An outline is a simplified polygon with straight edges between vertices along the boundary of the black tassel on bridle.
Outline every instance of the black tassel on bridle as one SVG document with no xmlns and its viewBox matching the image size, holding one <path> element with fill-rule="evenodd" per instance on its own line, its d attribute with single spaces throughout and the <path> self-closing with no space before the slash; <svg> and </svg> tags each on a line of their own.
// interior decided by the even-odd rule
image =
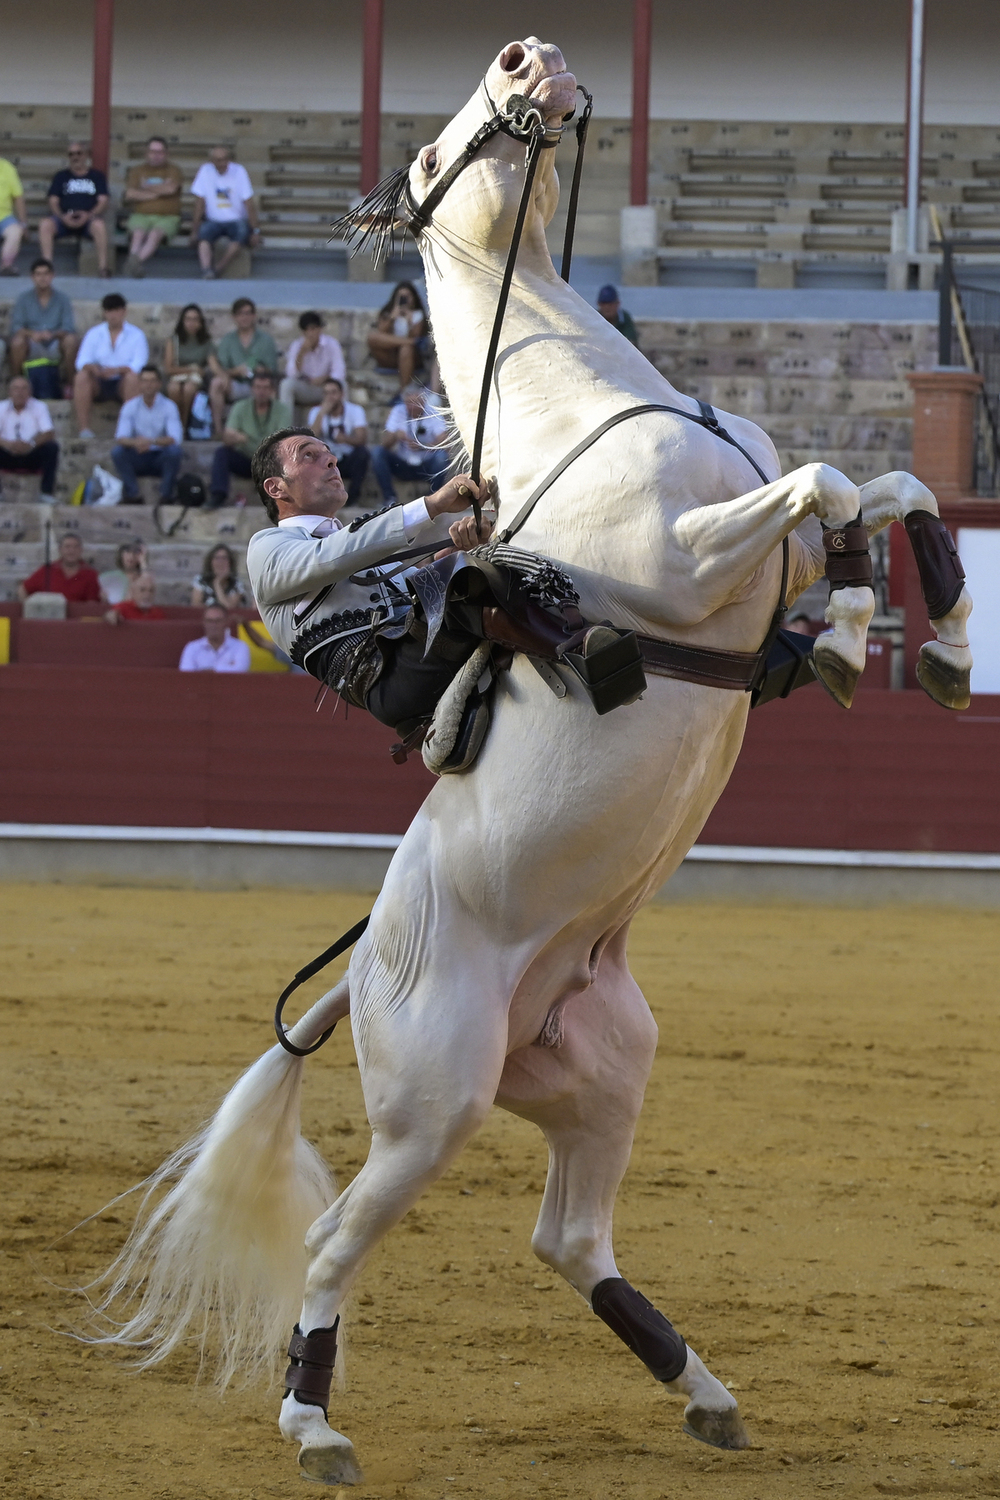
<svg viewBox="0 0 1000 1500">
<path fill-rule="evenodd" d="M 409 197 L 408 186 L 409 166 L 402 166 L 383 179 L 356 205 L 331 225 L 333 236 L 346 241 L 351 254 L 369 252 L 376 266 L 395 253 L 408 229 L 409 214 L 403 203 Z"/>
</svg>

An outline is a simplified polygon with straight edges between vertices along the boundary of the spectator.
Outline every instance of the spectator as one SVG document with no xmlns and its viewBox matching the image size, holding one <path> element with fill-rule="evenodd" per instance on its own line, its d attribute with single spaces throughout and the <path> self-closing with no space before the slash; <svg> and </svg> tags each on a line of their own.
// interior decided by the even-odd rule
<svg viewBox="0 0 1000 1500">
<path fill-rule="evenodd" d="M 163 503 L 172 497 L 183 454 L 183 431 L 177 405 L 162 394 L 160 374 L 154 365 L 146 365 L 139 375 L 140 394 L 124 403 L 120 412 L 111 456 L 124 487 L 122 503 L 142 503 L 137 481 L 139 476 L 154 475 L 161 479 L 160 496 Z"/>
<path fill-rule="evenodd" d="M 612 284 L 606 284 L 599 290 L 597 298 L 597 309 L 601 315 L 623 334 L 635 347 L 639 348 L 639 338 L 637 328 L 630 314 L 622 308 L 617 290 Z"/>
<path fill-rule="evenodd" d="M 279 391 L 279 399 L 293 410 L 296 404 L 312 406 L 321 401 L 323 396 L 322 384 L 326 379 L 333 378 L 344 381 L 346 373 L 343 351 L 338 339 L 323 332 L 324 322 L 317 312 L 304 312 L 298 320 L 302 336 L 293 342 L 287 353 L 285 376 Z"/>
<path fill-rule="evenodd" d="M 443 474 L 451 462 L 446 443 L 448 428 L 439 411 L 439 397 L 419 386 L 410 386 L 389 410 L 381 446 L 374 449 L 371 456 L 372 466 L 384 499 L 389 502 L 396 498 L 392 480 L 393 476 L 413 481 L 426 480 L 434 488 L 443 481 Z"/>
<path fill-rule="evenodd" d="M 131 237 L 128 257 L 125 268 L 126 274 L 139 278 L 145 276 L 145 264 L 155 253 L 161 243 L 177 234 L 180 222 L 182 177 L 179 167 L 169 161 L 167 143 L 162 137 L 153 136 L 147 143 L 145 161 L 128 170 L 123 201 L 134 206 L 126 225 Z"/>
<path fill-rule="evenodd" d="M 128 596 L 106 613 L 105 620 L 110 624 L 118 624 L 123 621 L 138 622 L 161 621 L 167 618 L 162 607 L 155 604 L 155 582 L 151 574 L 142 572 L 131 583 Z"/>
<path fill-rule="evenodd" d="M 0 471 L 40 473 L 41 477 L 41 502 L 55 504 L 54 492 L 59 450 L 54 434 L 51 416 L 45 403 L 31 396 L 29 381 L 23 376 L 16 376 L 10 380 L 8 398 L 0 403 Z"/>
<path fill-rule="evenodd" d="M 138 576 L 146 571 L 146 553 L 144 544 L 139 538 L 123 544 L 116 550 L 116 568 L 99 574 L 99 580 L 104 601 L 111 605 L 117 605 L 130 596 L 131 587 Z"/>
<path fill-rule="evenodd" d="M 57 238 L 74 237 L 78 242 L 88 236 L 95 245 L 98 262 L 98 274 L 105 278 L 109 277 L 107 228 L 102 216 L 109 201 L 108 185 L 104 173 L 91 167 L 89 151 L 79 142 L 71 142 L 67 151 L 69 166 L 54 174 L 48 190 L 49 216 L 40 220 L 38 233 L 41 255 L 48 261 L 53 261 L 54 243 Z"/>
<path fill-rule="evenodd" d="M 292 413 L 285 404 L 274 399 L 275 375 L 273 371 L 259 370 L 253 376 L 250 396 L 236 402 L 229 414 L 223 433 L 223 443 L 215 452 L 212 471 L 210 500 L 205 509 L 214 510 L 227 503 L 231 475 L 247 478 L 251 477 L 251 460 L 259 444 L 268 435 L 292 424 Z"/>
<path fill-rule="evenodd" d="M 232 160 L 232 148 L 221 145 L 209 150 L 210 161 L 199 168 L 192 185 L 194 204 L 191 232 L 192 243 L 197 243 L 199 259 L 203 279 L 213 279 L 224 271 L 242 245 L 256 246 L 259 242 L 257 227 L 257 211 L 253 188 L 245 168 Z M 229 244 L 219 261 L 217 269 L 212 269 L 213 247 L 218 238 L 226 238 Z"/>
<path fill-rule="evenodd" d="M 244 642 L 231 636 L 228 629 L 228 615 L 221 605 L 209 603 L 204 612 L 205 636 L 185 644 L 179 664 L 180 671 L 246 672 L 250 670 L 251 655 L 249 646 Z"/>
<path fill-rule="evenodd" d="M 367 447 L 368 438 L 367 417 L 364 407 L 344 400 L 343 385 L 341 379 L 329 378 L 324 382 L 321 403 L 313 407 L 308 416 L 308 424 L 317 437 L 321 438 L 337 459 L 338 468 L 348 487 L 348 504 L 353 506 L 358 500 L 371 457 Z"/>
<path fill-rule="evenodd" d="M 89 439 L 95 436 L 89 426 L 92 403 L 118 400 L 124 403 L 139 394 L 139 372 L 148 364 L 149 352 L 146 337 L 140 329 L 126 321 L 127 302 L 119 293 L 109 293 L 101 302 L 105 320 L 86 331 L 77 354 L 73 396 L 80 438 Z"/>
<path fill-rule="evenodd" d="M 191 607 L 217 605 L 228 612 L 243 607 L 248 603 L 246 590 L 238 575 L 234 554 L 229 547 L 223 544 L 218 544 L 206 553 L 200 575 L 192 581 Z"/>
<path fill-rule="evenodd" d="M 62 399 L 62 378 L 71 379 L 78 345 L 72 303 L 67 295 L 53 287 L 53 267 L 51 261 L 39 257 L 31 266 L 32 287 L 19 295 L 12 308 L 10 324 L 11 334 L 10 356 L 13 374 L 26 373 L 35 394 L 36 384 L 43 388 L 36 393 L 51 399 Z"/>
<path fill-rule="evenodd" d="M 231 310 L 236 327 L 219 341 L 215 355 L 216 374 L 209 389 L 215 436 L 222 436 L 226 403 L 242 399 L 250 395 L 250 384 L 255 370 L 260 367 L 270 370 L 278 368 L 278 353 L 273 338 L 258 326 L 256 306 L 250 298 L 242 297 L 235 300 Z"/>
<path fill-rule="evenodd" d="M 82 542 L 78 533 L 66 532 L 60 540 L 57 562 L 43 565 L 18 586 L 18 598 L 22 603 L 30 595 L 42 592 L 61 593 L 70 602 L 100 602 L 101 596 L 97 572 L 82 563 Z"/>
<path fill-rule="evenodd" d="M 0 237 L 2 241 L 2 251 L 0 255 L 0 275 L 15 277 L 18 273 L 15 264 L 23 236 L 27 228 L 27 218 L 23 188 L 17 170 L 9 160 L 0 157 Z"/>
<path fill-rule="evenodd" d="M 421 344 L 428 334 L 428 326 L 425 309 L 415 286 L 409 282 L 400 282 L 395 288 L 389 300 L 379 312 L 377 321 L 368 338 L 369 348 L 379 368 L 398 370 L 401 390 L 411 383 L 414 371 L 421 363 Z"/>
<path fill-rule="evenodd" d="M 210 378 L 211 368 L 215 361 L 215 347 L 206 324 L 202 309 L 196 304 L 189 304 L 182 309 L 173 333 L 166 343 L 164 364 L 168 379 L 167 394 L 179 407 L 183 427 L 186 433 L 195 397 Z"/>
</svg>

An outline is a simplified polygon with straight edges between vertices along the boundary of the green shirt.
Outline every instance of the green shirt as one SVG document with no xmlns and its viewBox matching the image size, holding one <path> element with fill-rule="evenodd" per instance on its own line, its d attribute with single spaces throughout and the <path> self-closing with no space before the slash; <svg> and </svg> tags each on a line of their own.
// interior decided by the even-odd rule
<svg viewBox="0 0 1000 1500">
<path fill-rule="evenodd" d="M 216 356 L 223 369 L 229 371 L 247 364 L 252 370 L 261 366 L 275 373 L 278 369 L 278 352 L 274 341 L 269 334 L 258 327 L 249 346 L 244 348 L 235 329 L 218 341 Z"/>
<path fill-rule="evenodd" d="M 639 343 L 639 335 L 634 321 L 631 315 L 623 309 L 619 309 L 619 313 L 613 325 L 638 349 Z"/>
<path fill-rule="evenodd" d="M 238 401 L 234 404 L 226 420 L 226 427 L 244 434 L 246 439 L 238 447 L 251 458 L 260 444 L 269 435 L 293 424 L 293 413 L 288 405 L 273 399 L 266 414 L 261 418 L 256 411 L 253 398 L 249 397 Z"/>
</svg>

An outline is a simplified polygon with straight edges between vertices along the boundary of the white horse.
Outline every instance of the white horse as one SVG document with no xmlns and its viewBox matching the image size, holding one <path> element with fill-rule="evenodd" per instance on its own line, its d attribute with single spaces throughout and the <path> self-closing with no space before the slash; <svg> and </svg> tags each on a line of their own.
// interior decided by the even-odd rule
<svg viewBox="0 0 1000 1500">
<path fill-rule="evenodd" d="M 331 1330 L 371 1251 L 458 1155 L 495 1104 L 538 1124 L 549 1144 L 549 1169 L 532 1249 L 589 1303 L 600 1286 L 623 1287 L 612 1246 L 612 1206 L 627 1163 L 657 1039 L 652 1015 L 626 964 L 629 921 L 683 860 L 730 775 L 746 725 L 748 694 L 652 675 L 642 700 L 598 718 L 578 683 L 560 700 L 521 655 L 499 682 L 492 725 L 475 768 L 437 783 L 399 846 L 348 975 L 289 1034 L 302 1047 L 349 1008 L 372 1137 L 367 1163 L 339 1197 L 298 1135 L 299 1062 L 275 1047 L 236 1085 L 209 1130 L 153 1179 L 171 1192 L 139 1225 L 112 1278 L 119 1292 L 148 1274 L 138 1310 L 108 1338 L 140 1345 L 152 1363 L 211 1312 L 222 1321 L 224 1375 L 271 1356 L 276 1337 L 296 1314 L 303 1332 Z M 782 477 L 771 440 L 747 419 L 719 414 L 772 480 L 760 485 L 745 457 L 695 422 L 657 412 L 609 431 L 549 489 L 516 542 L 561 564 L 577 585 L 584 615 L 669 640 L 754 652 L 776 608 L 782 538 L 790 538 L 790 598 L 823 574 L 822 528 L 848 525 L 864 501 L 869 531 L 914 512 L 937 514 L 934 498 L 913 476 L 893 473 L 858 490 L 842 473 L 815 463 Z M 483 472 L 496 476 L 502 526 L 554 463 L 612 413 L 642 402 L 698 409 L 555 274 L 544 238 L 559 192 L 551 151 L 544 151 L 535 183 L 489 401 Z M 471 445 L 487 343 L 524 173 L 525 146 L 497 133 L 455 181 L 419 240 L 441 368 L 461 435 Z M 505 47 L 468 104 L 410 168 L 409 189 L 418 205 L 486 119 L 513 93 L 528 96 L 553 127 L 574 109 L 575 83 L 557 49 L 531 38 Z M 721 1448 L 748 1445 L 735 1398 L 681 1340 L 680 1369 L 659 1369 L 667 1391 L 685 1398 L 685 1430 Z M 307 1381 L 283 1399 L 279 1424 L 308 1476 L 336 1484 L 360 1479 L 350 1440 L 329 1427 L 322 1398 L 302 1400 Z M 864 662 L 873 591 L 862 585 L 833 591 L 816 659 L 827 687 L 847 703 Z M 970 603 L 964 590 L 924 652 L 927 681 L 959 699 L 971 662 L 964 630 Z M 657 1373 L 640 1315 L 605 1318 Z"/>
</svg>

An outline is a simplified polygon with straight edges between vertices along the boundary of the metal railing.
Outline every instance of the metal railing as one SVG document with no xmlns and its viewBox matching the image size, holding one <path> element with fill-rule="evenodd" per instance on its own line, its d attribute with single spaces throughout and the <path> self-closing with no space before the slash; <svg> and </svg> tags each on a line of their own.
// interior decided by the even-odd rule
<svg viewBox="0 0 1000 1500">
<path fill-rule="evenodd" d="M 954 264 L 954 254 L 975 250 L 1000 250 L 1000 240 L 954 241 L 943 237 L 932 243 L 943 252 L 939 288 L 938 362 L 942 365 L 964 365 L 983 376 L 975 438 L 975 479 L 977 494 L 996 497 L 1000 492 L 1000 291 L 975 285 L 959 277 Z"/>
</svg>

